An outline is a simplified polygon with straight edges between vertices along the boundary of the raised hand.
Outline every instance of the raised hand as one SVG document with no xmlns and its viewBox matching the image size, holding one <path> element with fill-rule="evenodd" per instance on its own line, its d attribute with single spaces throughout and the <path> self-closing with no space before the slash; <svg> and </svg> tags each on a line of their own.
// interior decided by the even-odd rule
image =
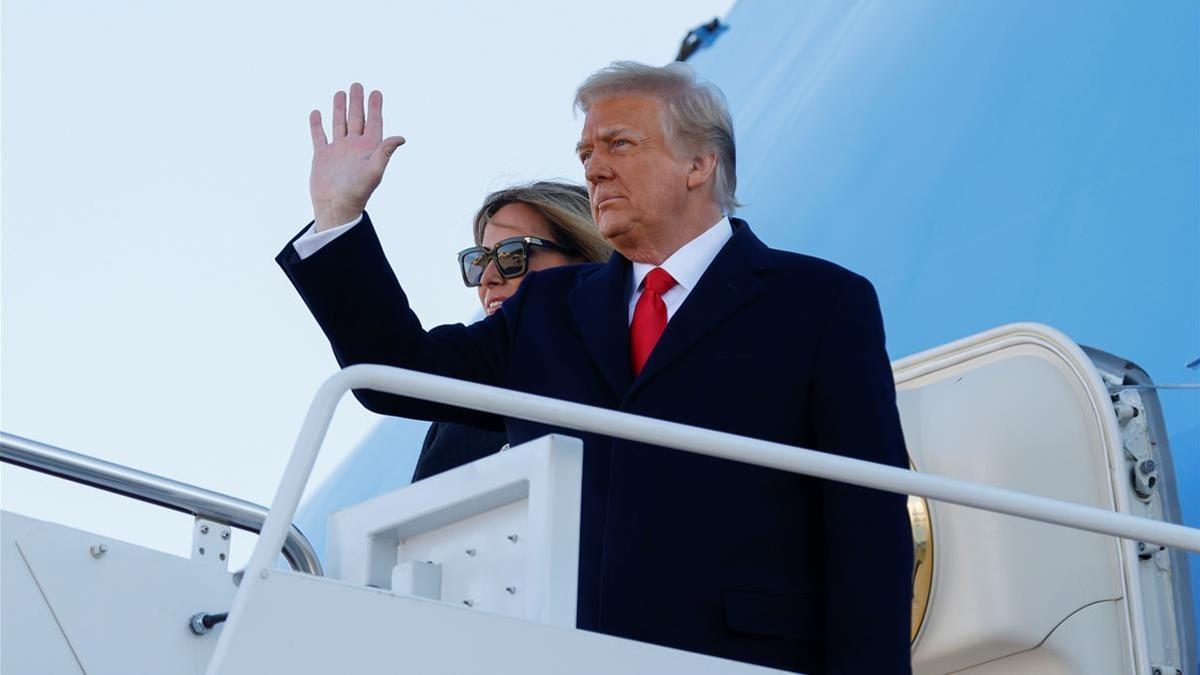
<svg viewBox="0 0 1200 675">
<path fill-rule="evenodd" d="M 310 179 L 310 193 L 314 210 L 315 231 L 320 231 L 352 221 L 364 210 L 369 198 L 380 182 L 391 155 L 406 140 L 399 136 L 383 138 L 382 93 L 377 90 L 371 92 L 364 116 L 364 91 L 361 84 L 353 83 L 349 90 L 349 111 L 347 115 L 347 93 L 339 90 L 333 98 L 332 124 L 333 140 L 329 141 L 325 135 L 320 110 L 312 110 L 309 119 L 314 151 Z"/>
</svg>

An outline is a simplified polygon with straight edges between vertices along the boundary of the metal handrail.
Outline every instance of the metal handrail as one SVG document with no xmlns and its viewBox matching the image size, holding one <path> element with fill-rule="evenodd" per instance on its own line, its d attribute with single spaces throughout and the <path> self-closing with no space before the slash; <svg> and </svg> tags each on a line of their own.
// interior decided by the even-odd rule
<svg viewBox="0 0 1200 675">
<path fill-rule="evenodd" d="M 392 367 L 373 365 L 353 365 L 329 377 L 315 396 L 274 499 L 268 520 L 246 569 L 265 567 L 283 542 L 283 524 L 292 520 L 338 400 L 350 389 L 368 389 L 589 432 L 908 495 L 916 495 L 947 502 L 1200 553 L 1200 529 L 1160 521 L 953 478 L 917 472 L 823 452 L 576 403 Z"/>
<path fill-rule="evenodd" d="M 284 541 L 284 525 L 293 518 L 326 431 L 340 398 L 351 389 L 369 389 L 660 446 L 908 495 L 915 495 L 937 500 L 1200 553 L 1200 530 L 1174 524 L 1031 494 L 844 457 L 823 452 L 571 402 L 392 367 L 364 364 L 347 367 L 328 378 L 313 400 L 280 483 L 266 524 L 246 569 L 265 567 Z"/>
<path fill-rule="evenodd" d="M 188 484 L 84 455 L 5 432 L 0 432 L 0 461 L 12 464 L 199 517 L 227 524 L 260 534 L 269 514 L 265 507 Z M 291 525 L 282 542 L 273 547 L 276 552 L 281 551 L 293 570 L 323 576 L 321 564 L 309 541 L 295 525 Z"/>
<path fill-rule="evenodd" d="M 287 524 L 292 521 L 339 400 L 351 389 L 367 389 L 613 437 L 909 495 L 913 495 L 1119 537 L 1169 546 L 1200 553 L 1200 529 L 1192 528 L 977 483 L 928 474 L 778 443 L 587 405 L 388 366 L 360 364 L 336 372 L 324 382 L 311 403 L 259 539 L 250 558 L 223 631 L 206 670 L 206 675 L 219 675 L 253 589 L 269 575 L 269 566 L 285 540 Z"/>
</svg>

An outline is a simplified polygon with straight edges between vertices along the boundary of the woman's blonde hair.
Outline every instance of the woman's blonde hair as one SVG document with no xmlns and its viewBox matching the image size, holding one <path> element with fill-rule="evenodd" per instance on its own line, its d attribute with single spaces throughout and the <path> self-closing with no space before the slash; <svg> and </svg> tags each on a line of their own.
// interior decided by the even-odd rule
<svg viewBox="0 0 1200 675">
<path fill-rule="evenodd" d="M 513 203 L 522 203 L 531 207 L 548 221 L 554 234 L 555 243 L 572 247 L 580 252 L 580 257 L 590 262 L 605 262 L 610 256 L 612 248 L 598 231 L 592 218 L 588 195 L 585 187 L 569 183 L 549 181 L 537 181 L 500 190 L 488 195 L 474 217 L 473 234 L 476 245 L 482 244 L 484 230 L 493 215 L 503 207 Z"/>
</svg>

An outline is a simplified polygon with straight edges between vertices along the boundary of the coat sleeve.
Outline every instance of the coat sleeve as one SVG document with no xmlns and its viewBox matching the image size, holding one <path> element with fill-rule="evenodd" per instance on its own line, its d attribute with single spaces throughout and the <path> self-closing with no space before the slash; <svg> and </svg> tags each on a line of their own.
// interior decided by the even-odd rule
<svg viewBox="0 0 1200 675">
<path fill-rule="evenodd" d="M 831 481 L 822 481 L 827 576 L 826 659 L 829 673 L 911 673 L 910 649 L 912 542 L 905 496 Z M 882 320 L 876 293 L 868 280 L 854 274 L 842 289 L 833 305 L 816 358 L 811 395 L 815 449 L 907 469 L 908 459 L 896 404 L 895 386 L 885 344 Z"/>
<path fill-rule="evenodd" d="M 505 311 L 470 326 L 450 325 L 424 331 L 385 256 L 369 216 L 364 214 L 363 221 L 302 261 L 290 241 L 275 258 L 323 330 L 341 367 L 365 363 L 395 366 L 497 386 L 503 381 L 507 358 L 510 327 Z M 457 422 L 499 431 L 504 429 L 502 418 L 489 414 L 366 390 L 354 390 L 354 394 L 365 407 L 377 413 L 420 419 Z M 517 293 L 508 303 L 519 304 L 521 293 Z"/>
<path fill-rule="evenodd" d="M 435 422 L 429 428 L 411 480 L 415 482 L 483 458 L 500 451 L 507 442 L 507 435 L 458 424 Z"/>
</svg>

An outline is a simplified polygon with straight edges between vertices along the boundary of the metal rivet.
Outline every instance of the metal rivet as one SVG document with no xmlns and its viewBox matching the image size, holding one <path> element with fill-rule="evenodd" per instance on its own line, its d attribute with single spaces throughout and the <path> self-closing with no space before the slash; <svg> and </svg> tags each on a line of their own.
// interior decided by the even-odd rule
<svg viewBox="0 0 1200 675">
<path fill-rule="evenodd" d="M 201 525 L 200 529 L 200 533 L 203 534 L 208 534 L 210 528 L 206 525 Z"/>
<path fill-rule="evenodd" d="M 465 552 L 466 552 L 466 555 L 474 557 L 476 554 L 476 549 L 474 548 L 467 548 Z"/>
<path fill-rule="evenodd" d="M 463 604 L 469 607 L 473 607 L 474 605 L 474 601 L 470 599 L 465 599 L 467 600 L 463 600 Z"/>
<path fill-rule="evenodd" d="M 221 534 L 221 538 L 224 540 L 228 540 L 230 537 L 230 531 L 228 530 L 223 530 Z"/>
<path fill-rule="evenodd" d="M 198 551 L 200 555 L 204 555 L 205 553 L 205 548 L 203 547 L 199 547 Z"/>
<path fill-rule="evenodd" d="M 226 554 L 222 553 L 219 554 L 219 558 L 222 562 L 223 561 L 226 559 Z"/>
<path fill-rule="evenodd" d="M 515 594 L 516 592 L 516 587 L 514 586 L 508 586 L 507 585 L 506 590 L 509 594 Z"/>
<path fill-rule="evenodd" d="M 89 553 L 93 558 L 98 559 L 104 556 L 108 552 L 108 548 L 106 544 L 101 543 L 101 544 L 94 545 L 89 548 Z"/>
<path fill-rule="evenodd" d="M 268 578 L 269 574 L 267 570 L 261 570 L 259 574 L 260 579 L 264 580 Z"/>
<path fill-rule="evenodd" d="M 518 540 L 518 535 L 514 533 L 507 536 L 507 539 L 511 542 L 516 543 Z"/>
</svg>

